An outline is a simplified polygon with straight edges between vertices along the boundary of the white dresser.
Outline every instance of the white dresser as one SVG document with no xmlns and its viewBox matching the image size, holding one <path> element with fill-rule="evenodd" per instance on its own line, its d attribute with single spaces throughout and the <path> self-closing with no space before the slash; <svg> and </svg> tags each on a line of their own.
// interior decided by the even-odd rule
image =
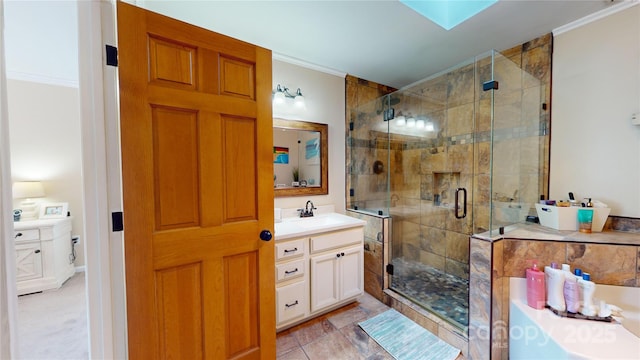
<svg viewBox="0 0 640 360">
<path fill-rule="evenodd" d="M 50 219 L 14 222 L 14 234 L 16 254 L 17 280 L 17 290 L 19 295 L 59 288 L 75 271 L 72 259 L 71 217 L 59 219 Z"/>
</svg>

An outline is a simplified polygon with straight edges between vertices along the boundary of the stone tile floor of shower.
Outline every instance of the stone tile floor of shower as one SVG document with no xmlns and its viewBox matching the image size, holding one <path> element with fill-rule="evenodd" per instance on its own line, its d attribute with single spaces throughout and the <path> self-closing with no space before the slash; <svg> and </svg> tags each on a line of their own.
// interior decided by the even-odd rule
<svg viewBox="0 0 640 360">
<path fill-rule="evenodd" d="M 396 257 L 392 262 L 394 266 L 394 274 L 391 281 L 391 288 L 395 291 L 410 299 L 425 308 L 461 327 L 468 327 L 468 303 L 469 281 L 449 274 L 425 264 Z"/>
</svg>

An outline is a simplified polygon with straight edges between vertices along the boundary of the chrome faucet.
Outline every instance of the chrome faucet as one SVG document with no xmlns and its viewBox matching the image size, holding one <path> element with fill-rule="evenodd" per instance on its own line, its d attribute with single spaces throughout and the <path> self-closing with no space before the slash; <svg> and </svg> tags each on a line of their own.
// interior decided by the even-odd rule
<svg viewBox="0 0 640 360">
<path fill-rule="evenodd" d="M 300 213 L 300 217 L 310 217 L 314 216 L 313 211 L 313 210 L 317 209 L 311 200 L 308 200 L 306 204 L 304 209 L 298 209 L 298 210 Z"/>
</svg>

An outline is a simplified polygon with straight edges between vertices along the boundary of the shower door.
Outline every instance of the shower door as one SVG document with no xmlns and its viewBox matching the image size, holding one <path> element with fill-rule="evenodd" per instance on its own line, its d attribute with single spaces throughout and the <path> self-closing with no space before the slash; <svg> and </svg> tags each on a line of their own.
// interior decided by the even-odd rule
<svg viewBox="0 0 640 360">
<path fill-rule="evenodd" d="M 389 210 L 393 225 L 391 264 L 388 270 L 390 277 L 390 288 L 457 326 L 466 327 L 468 322 L 469 237 L 474 232 L 474 194 L 475 184 L 478 180 L 474 172 L 477 166 L 475 137 L 476 129 L 476 107 L 481 95 L 477 90 L 477 64 L 472 60 L 392 95 L 402 100 L 394 108 L 394 119 L 389 122 L 390 140 L 402 143 L 397 150 L 390 150 L 390 198 L 399 200 Z"/>
<path fill-rule="evenodd" d="M 521 65 L 495 51 L 491 51 L 426 79 L 412 86 L 360 105 L 350 114 L 349 159 L 349 189 L 348 208 L 362 210 L 378 216 L 391 216 L 390 241 L 384 251 L 389 264 L 386 268 L 388 287 L 456 326 L 463 328 L 468 325 L 469 237 L 473 234 L 496 235 L 501 227 L 525 221 L 527 215 L 535 214 L 534 204 L 538 196 L 545 193 L 548 174 L 544 163 L 548 156 L 548 108 L 543 102 L 549 92 L 536 77 L 523 70 Z"/>
</svg>

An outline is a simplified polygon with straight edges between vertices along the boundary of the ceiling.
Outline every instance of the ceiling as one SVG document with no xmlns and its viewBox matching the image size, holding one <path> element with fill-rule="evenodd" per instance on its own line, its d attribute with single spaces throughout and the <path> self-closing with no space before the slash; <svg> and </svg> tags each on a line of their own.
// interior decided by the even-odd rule
<svg viewBox="0 0 640 360">
<path fill-rule="evenodd" d="M 447 31 L 395 0 L 328 1 L 324 0 L 304 1 L 178 1 L 136 0 L 137 5 L 211 30 L 273 50 L 276 59 L 296 60 L 397 88 L 404 87 L 492 49 L 504 50 L 546 34 L 557 28 L 618 3 L 608 0 L 502 0 L 454 28 Z"/>
</svg>

